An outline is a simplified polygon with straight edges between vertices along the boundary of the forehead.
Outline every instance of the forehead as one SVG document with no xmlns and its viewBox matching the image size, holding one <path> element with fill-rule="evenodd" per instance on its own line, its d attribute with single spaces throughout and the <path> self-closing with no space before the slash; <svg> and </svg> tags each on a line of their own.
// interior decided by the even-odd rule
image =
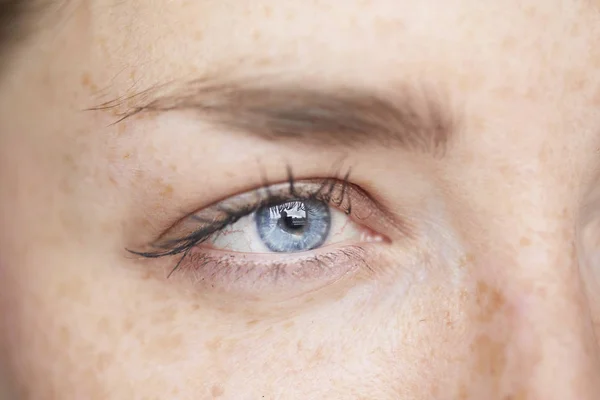
<svg viewBox="0 0 600 400">
<path fill-rule="evenodd" d="M 127 79 L 127 72 L 136 74 L 137 82 L 162 80 L 194 74 L 234 69 L 245 73 L 266 72 L 296 74 L 330 80 L 374 82 L 426 77 L 430 79 L 477 82 L 479 75 L 508 77 L 514 67 L 540 63 L 541 59 L 558 55 L 570 60 L 582 58 L 582 48 L 596 25 L 589 2 L 541 0 L 478 1 L 470 0 L 425 0 L 419 1 L 363 0 L 331 1 L 235 0 L 213 1 L 203 0 L 109 1 L 98 0 L 91 12 L 97 56 L 112 74 L 119 72 L 119 79 Z"/>
<path fill-rule="evenodd" d="M 222 74 L 247 78 L 274 75 L 317 86 L 322 83 L 338 87 L 351 86 L 390 90 L 405 84 L 424 85 L 452 99 L 471 125 L 466 127 L 468 145 L 480 152 L 500 145 L 510 154 L 519 151 L 529 153 L 540 145 L 540 139 L 550 135 L 574 147 L 565 127 L 587 119 L 587 124 L 596 124 L 600 93 L 600 54 L 597 4 L 581 0 L 516 0 L 500 1 L 452 0 L 347 0 L 343 1 L 241 0 L 166 0 L 144 1 L 96 0 L 95 4 L 83 13 L 81 25 L 88 30 L 92 46 L 90 74 L 82 80 L 94 89 L 106 88 L 98 102 L 129 97 L 162 83 Z"/>
</svg>

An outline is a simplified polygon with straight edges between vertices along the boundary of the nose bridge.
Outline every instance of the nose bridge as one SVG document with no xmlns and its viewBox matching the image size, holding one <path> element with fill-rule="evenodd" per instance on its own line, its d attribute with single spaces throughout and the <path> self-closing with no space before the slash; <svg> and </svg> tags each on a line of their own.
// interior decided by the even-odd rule
<svg viewBox="0 0 600 400">
<path fill-rule="evenodd" d="M 496 351 L 504 353 L 500 359 L 506 367 L 500 372 L 493 368 L 489 371 L 503 374 L 502 381 L 503 391 L 521 398 L 550 400 L 555 399 L 600 399 L 600 365 L 597 352 L 598 343 L 595 337 L 587 300 L 580 276 L 576 246 L 575 224 L 566 208 L 557 201 L 522 208 L 522 212 L 528 213 L 528 217 L 512 223 L 513 228 L 510 237 L 502 239 L 504 249 L 514 249 L 497 258 L 490 254 L 490 259 L 504 259 L 493 263 L 497 282 L 490 287 L 483 278 L 477 286 L 478 307 L 495 313 L 493 318 L 488 317 L 482 329 L 488 334 L 476 337 L 472 348 L 476 359 L 490 352 L 490 343 L 494 344 Z M 479 271 L 484 271 L 491 266 L 482 265 Z"/>
</svg>

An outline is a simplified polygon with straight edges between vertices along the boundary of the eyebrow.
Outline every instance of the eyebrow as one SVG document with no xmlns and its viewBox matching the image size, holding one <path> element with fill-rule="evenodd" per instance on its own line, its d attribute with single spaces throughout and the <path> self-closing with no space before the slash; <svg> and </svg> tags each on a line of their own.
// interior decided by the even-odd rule
<svg viewBox="0 0 600 400">
<path fill-rule="evenodd" d="M 318 86 L 300 82 L 282 82 L 266 79 L 220 80 L 200 79 L 178 84 L 169 84 L 139 93 L 129 98 L 105 103 L 92 109 L 118 108 L 133 101 L 134 106 L 129 105 L 116 123 L 140 113 L 185 110 L 197 112 L 200 118 L 221 127 L 274 141 L 289 141 L 317 146 L 338 146 L 357 147 L 372 144 L 388 147 L 395 146 L 412 151 L 427 152 L 437 156 L 444 154 L 456 130 L 456 121 L 444 99 L 425 90 L 406 86 L 395 90 L 378 90 L 354 87 Z"/>
<path fill-rule="evenodd" d="M 16 42 L 20 33 L 23 17 L 27 8 L 31 6 L 30 1 L 26 0 L 0 0 L 0 54 L 4 55 L 0 58 L 0 62 L 5 57 L 4 53 L 8 50 L 8 47 Z"/>
</svg>

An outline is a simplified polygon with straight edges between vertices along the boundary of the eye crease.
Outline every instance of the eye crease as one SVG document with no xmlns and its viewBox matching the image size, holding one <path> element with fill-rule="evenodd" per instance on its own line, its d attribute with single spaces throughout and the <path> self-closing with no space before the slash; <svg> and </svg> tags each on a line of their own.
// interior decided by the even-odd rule
<svg viewBox="0 0 600 400">
<path fill-rule="evenodd" d="M 335 281 L 350 272 L 362 269 L 370 270 L 367 253 L 369 245 L 386 241 L 386 237 L 378 232 L 372 223 L 377 221 L 378 206 L 358 187 L 349 182 L 349 173 L 343 178 L 296 180 L 288 170 L 289 178 L 287 183 L 271 185 L 230 197 L 186 217 L 162 235 L 146 252 L 129 250 L 134 254 L 149 258 L 177 257 L 169 276 L 176 272 L 191 273 L 195 281 L 210 282 L 211 287 L 227 287 L 231 290 L 244 291 L 274 289 L 283 286 L 299 289 Z"/>
</svg>

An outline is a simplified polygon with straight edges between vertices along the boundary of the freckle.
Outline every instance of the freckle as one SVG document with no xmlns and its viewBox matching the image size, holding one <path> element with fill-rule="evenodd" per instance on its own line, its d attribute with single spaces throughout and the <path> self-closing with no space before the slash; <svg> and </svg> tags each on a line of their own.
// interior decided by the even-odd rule
<svg viewBox="0 0 600 400">
<path fill-rule="evenodd" d="M 252 321 L 248 321 L 246 324 L 247 327 L 251 327 L 256 325 L 259 321 L 260 320 L 250 320 Z"/>
<path fill-rule="evenodd" d="M 519 242 L 522 247 L 526 247 L 531 245 L 531 241 L 530 239 L 526 237 L 522 237 Z"/>
<path fill-rule="evenodd" d="M 462 256 L 458 261 L 458 267 L 461 269 L 463 269 L 467 267 L 469 263 L 469 261 L 468 256 Z"/>
<path fill-rule="evenodd" d="M 439 394 L 439 388 L 436 382 L 432 383 L 431 392 L 432 397 L 437 398 Z"/>
<path fill-rule="evenodd" d="M 170 185 L 168 185 L 162 190 L 161 195 L 168 198 L 171 198 L 173 194 L 173 187 Z"/>
<path fill-rule="evenodd" d="M 175 164 L 171 163 L 169 166 L 170 170 L 173 172 L 177 172 L 177 166 Z"/>
<path fill-rule="evenodd" d="M 503 343 L 492 340 L 488 335 L 479 335 L 471 345 L 471 349 L 474 353 L 476 357 L 476 367 L 479 372 L 495 377 L 499 377 L 504 371 L 506 363 L 506 357 Z"/>
<path fill-rule="evenodd" d="M 261 336 L 263 337 L 267 336 L 272 333 L 273 329 L 273 327 L 271 326 L 269 327 L 263 332 Z"/>
<path fill-rule="evenodd" d="M 148 280 L 152 278 L 153 276 L 152 272 L 149 270 L 144 270 L 142 274 L 141 275 L 141 279 L 144 280 Z"/>
<path fill-rule="evenodd" d="M 302 340 L 299 340 L 297 343 L 297 349 L 299 352 L 303 351 L 303 344 Z"/>
<path fill-rule="evenodd" d="M 122 158 L 125 159 L 129 159 L 131 157 L 131 153 L 125 153 Z"/>
<path fill-rule="evenodd" d="M 217 385 L 213 385 L 212 390 L 211 388 L 211 393 L 213 397 L 214 398 L 222 396 L 224 393 L 224 389 L 221 387 Z"/>
<path fill-rule="evenodd" d="M 61 326 L 59 333 L 59 337 L 61 344 L 67 348 L 66 346 L 69 344 L 70 340 L 70 333 L 68 328 L 64 326 L 62 328 Z"/>
<path fill-rule="evenodd" d="M 222 337 L 218 336 L 213 339 L 205 343 L 206 348 L 212 351 L 215 351 L 221 348 L 222 346 Z"/>
<path fill-rule="evenodd" d="M 587 87 L 588 83 L 588 80 L 583 76 L 579 76 L 581 77 L 576 77 L 570 80 L 568 85 L 571 90 L 571 91 L 578 92 L 582 91 L 583 89 Z"/>
<path fill-rule="evenodd" d="M 113 225 L 107 220 L 100 222 L 100 229 L 103 233 L 108 234 L 112 233 L 113 229 Z"/>
<path fill-rule="evenodd" d="M 158 303 L 162 303 L 169 300 L 172 297 L 163 291 L 156 291 L 153 296 L 153 300 Z M 163 313 L 165 312 L 163 309 Z"/>
<path fill-rule="evenodd" d="M 256 41 L 260 40 L 261 36 L 261 34 L 258 30 L 254 30 L 252 34 L 252 37 L 254 41 Z"/>
<path fill-rule="evenodd" d="M 270 18 L 272 15 L 272 11 L 271 7 L 267 6 L 265 6 L 264 9 L 264 13 L 265 17 Z"/>
<path fill-rule="evenodd" d="M 459 77 L 458 80 L 459 87 L 463 90 L 475 91 L 479 89 L 485 81 L 484 77 L 480 74 L 470 74 L 465 76 Z"/>
<path fill-rule="evenodd" d="M 128 333 L 129 332 L 131 331 L 134 325 L 132 319 L 129 317 L 127 317 L 124 322 L 123 327 L 124 332 Z"/>
<path fill-rule="evenodd" d="M 453 329 L 454 327 L 454 322 L 451 315 L 449 311 L 446 311 L 444 317 L 445 324 L 448 329 Z"/>
<path fill-rule="evenodd" d="M 523 96 L 525 99 L 534 101 L 539 99 L 540 95 L 540 93 L 539 89 L 536 88 L 538 87 L 528 87 L 523 95 Z"/>
<path fill-rule="evenodd" d="M 486 125 L 486 119 L 479 115 L 473 115 L 470 119 L 469 124 L 475 132 L 476 131 L 482 131 L 485 129 Z M 472 152 L 465 155 L 465 156 L 468 159 L 464 162 L 472 161 L 474 159 L 474 155 Z"/>
<path fill-rule="evenodd" d="M 459 389 L 457 398 L 459 399 L 457 400 L 466 400 L 468 395 L 467 389 L 465 384 L 463 383 L 461 383 Z"/>
<path fill-rule="evenodd" d="M 72 155 L 70 154 L 66 154 L 63 156 L 63 160 L 66 165 L 70 168 L 74 168 L 76 164 Z"/>
<path fill-rule="evenodd" d="M 323 354 L 323 350 L 322 346 L 318 346 L 317 350 L 314 352 L 310 358 L 310 361 L 314 363 L 315 362 L 320 361 L 325 358 L 324 357 Z"/>
<path fill-rule="evenodd" d="M 538 157 L 541 162 L 546 162 L 548 159 L 550 155 L 551 150 L 549 149 L 547 145 L 543 145 L 538 154 Z"/>
<path fill-rule="evenodd" d="M 117 132 L 120 136 L 121 135 L 125 132 L 126 128 L 125 124 L 122 123 L 117 125 Z"/>
<path fill-rule="evenodd" d="M 282 326 L 286 329 L 289 329 L 293 327 L 295 324 L 295 322 L 294 321 L 290 321 L 286 323 Z"/>
<path fill-rule="evenodd" d="M 529 397 L 527 391 L 527 389 L 521 388 L 517 390 L 517 392 L 513 394 L 506 397 L 506 400 L 527 400 Z"/>
<path fill-rule="evenodd" d="M 102 372 L 107 369 L 106 368 L 112 364 L 114 358 L 111 354 L 106 352 L 103 352 L 99 354 L 97 358 L 96 363 L 97 372 Z"/>
<path fill-rule="evenodd" d="M 508 86 L 502 86 L 497 88 L 492 91 L 493 95 L 501 99 L 507 99 L 513 97 L 514 97 L 514 88 L 511 86 L 506 85 Z"/>
<path fill-rule="evenodd" d="M 498 168 L 499 172 L 505 177 L 511 174 L 511 170 L 509 166 L 505 165 L 500 165 Z"/>
<path fill-rule="evenodd" d="M 109 176 L 108 179 L 110 183 L 114 186 L 117 186 L 117 181 L 111 176 Z"/>
<path fill-rule="evenodd" d="M 106 317 L 102 317 L 99 321 L 97 325 L 97 328 L 100 333 L 107 333 L 109 330 L 109 323 Z"/>
<path fill-rule="evenodd" d="M 402 21 L 393 19 L 385 19 L 377 16 L 374 22 L 375 28 L 379 34 L 396 34 L 401 31 L 405 30 L 405 27 Z"/>
<path fill-rule="evenodd" d="M 167 335 L 157 340 L 157 344 L 161 350 L 166 350 L 167 352 L 171 352 L 180 348 L 182 344 L 182 334 L 175 334 L 173 335 Z"/>
<path fill-rule="evenodd" d="M 478 282 L 476 290 L 476 301 L 479 308 L 479 312 L 478 319 L 482 322 L 486 323 L 491 321 L 502 308 L 505 304 L 505 298 L 498 290 L 490 288 L 485 282 Z"/>
<path fill-rule="evenodd" d="M 82 74 L 81 79 L 81 84 L 86 87 L 90 87 L 91 83 L 91 78 L 89 74 L 89 73 L 85 72 L 87 73 Z"/>
<path fill-rule="evenodd" d="M 200 41 L 204 38 L 204 34 L 203 31 L 199 30 L 195 32 L 194 31 L 193 37 L 196 41 Z"/>
<path fill-rule="evenodd" d="M 592 98 L 592 104 L 595 106 L 600 106 L 600 89 L 599 91 L 598 89 Z"/>
<path fill-rule="evenodd" d="M 79 279 L 76 278 L 69 281 L 62 282 L 58 285 L 57 292 L 57 297 L 67 298 L 70 300 L 87 301 L 87 292 L 83 289 L 84 287 L 82 283 Z"/>
<path fill-rule="evenodd" d="M 517 43 L 517 39 L 513 36 L 509 36 L 504 38 L 501 43 L 501 46 L 503 50 L 511 50 L 515 48 Z"/>
<path fill-rule="evenodd" d="M 531 18 L 535 17 L 537 15 L 537 11 L 536 7 L 532 6 L 526 6 L 528 7 L 524 7 L 524 14 Z"/>
<path fill-rule="evenodd" d="M 271 59 L 267 58 L 261 58 L 255 63 L 259 66 L 268 66 L 272 64 L 272 63 Z"/>
<path fill-rule="evenodd" d="M 171 307 L 169 307 L 162 309 L 156 316 L 156 317 L 160 322 L 161 324 L 174 322 L 173 321 L 177 313 L 177 310 Z M 167 297 L 166 297 L 162 299 L 164 301 L 169 298 Z"/>
<path fill-rule="evenodd" d="M 547 292 L 546 288 L 542 287 L 538 287 L 540 288 L 536 288 L 535 291 L 536 295 L 540 297 L 541 299 L 545 299 L 547 296 Z"/>
</svg>

